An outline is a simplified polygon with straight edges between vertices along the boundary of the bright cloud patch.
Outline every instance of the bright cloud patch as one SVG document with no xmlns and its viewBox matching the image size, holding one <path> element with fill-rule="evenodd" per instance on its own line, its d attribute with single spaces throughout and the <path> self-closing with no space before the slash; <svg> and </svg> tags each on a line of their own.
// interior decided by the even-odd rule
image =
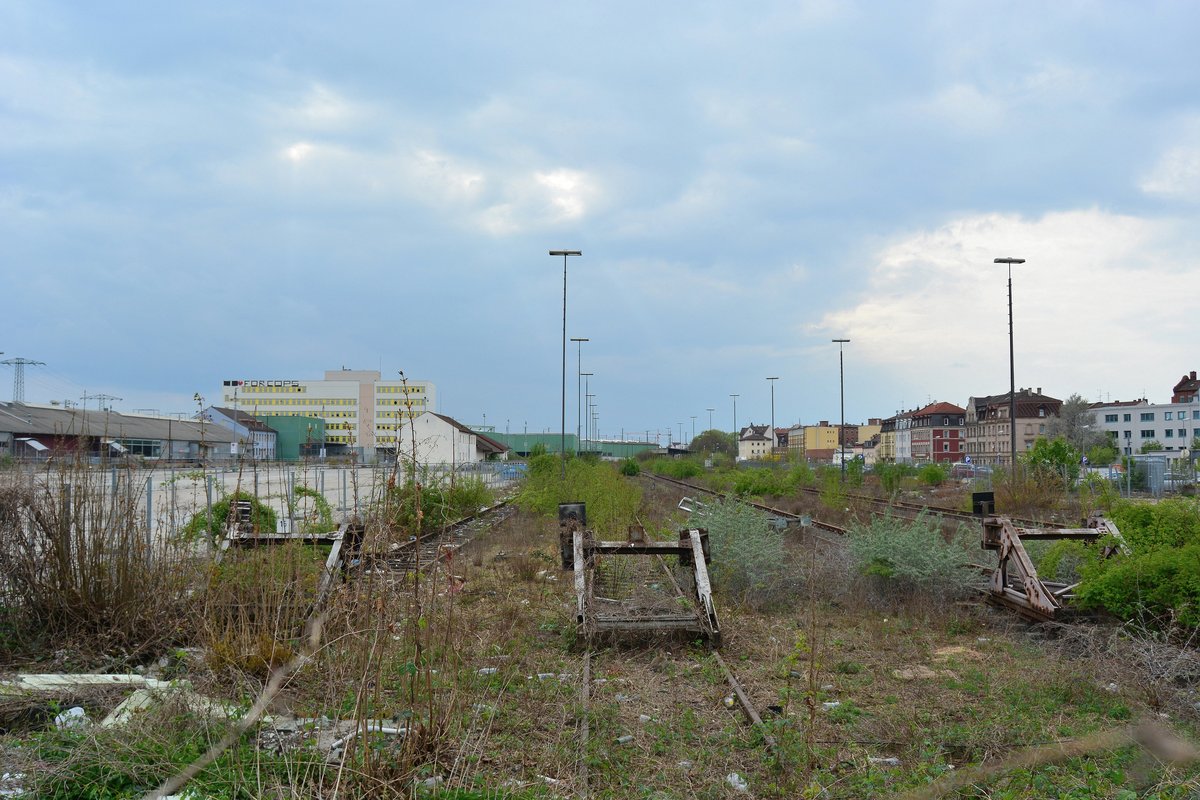
<svg viewBox="0 0 1200 800">
<path fill-rule="evenodd" d="M 1175 147 L 1165 153 L 1158 163 L 1142 181 L 1140 187 L 1145 193 L 1175 198 L 1200 200 L 1200 147 Z"/>
<path fill-rule="evenodd" d="M 1000 214 L 959 219 L 938 229 L 911 234 L 884 248 L 876 257 L 860 299 L 848 308 L 830 312 L 814 327 L 819 333 L 851 337 L 857 358 L 891 374 L 881 379 L 960 402 L 970 396 L 1008 390 L 1007 266 L 993 263 L 994 257 L 1024 257 L 1028 262 L 1012 267 L 1017 385 L 1041 386 L 1051 393 L 1095 395 L 1102 390 L 1115 398 L 1161 393 L 1161 384 L 1187 369 L 1194 350 L 1184 321 L 1163 298 L 1198 296 L 1200 275 L 1187 269 L 1185 230 L 1172 224 L 1090 210 L 1048 214 L 1034 221 Z"/>
</svg>

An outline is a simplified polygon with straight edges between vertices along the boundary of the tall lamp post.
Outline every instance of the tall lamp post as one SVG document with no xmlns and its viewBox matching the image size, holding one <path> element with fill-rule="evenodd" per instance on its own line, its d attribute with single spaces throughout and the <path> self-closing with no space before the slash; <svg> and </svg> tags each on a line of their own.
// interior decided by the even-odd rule
<svg viewBox="0 0 1200 800">
<path fill-rule="evenodd" d="M 735 451 L 734 456 L 734 465 L 736 469 L 737 460 L 740 449 L 739 442 L 740 438 L 737 421 L 737 408 L 736 401 L 740 394 L 730 394 L 733 402 L 733 412 L 734 446 Z"/>
<path fill-rule="evenodd" d="M 715 410 L 714 408 L 705 408 L 709 415 L 708 422 L 708 430 L 713 430 L 712 414 Z"/>
<path fill-rule="evenodd" d="M 775 432 L 775 413 L 774 390 L 774 384 L 779 378 L 777 376 L 765 378 L 770 382 L 771 392 L 771 435 L 770 439 L 772 444 L 771 453 L 773 456 L 776 445 Z"/>
<path fill-rule="evenodd" d="M 579 449 L 581 441 L 580 437 L 581 433 L 582 407 L 581 409 L 582 393 L 581 352 L 582 343 L 590 341 L 590 338 L 582 338 L 572 337 L 570 341 L 578 343 L 577 362 L 577 431 L 576 448 Z"/>
<path fill-rule="evenodd" d="M 695 437 L 695 425 L 696 415 L 690 415 L 691 423 L 691 438 L 689 441 L 689 448 L 690 450 L 691 441 L 693 441 Z"/>
<path fill-rule="evenodd" d="M 841 419 L 841 424 L 839 432 L 839 439 L 841 454 L 841 478 L 844 483 L 846 470 L 845 455 L 845 425 L 844 402 L 844 372 L 843 345 L 851 341 L 848 339 L 833 339 L 832 342 L 839 344 L 839 376 Z"/>
<path fill-rule="evenodd" d="M 1026 262 L 1024 258 L 1002 257 L 994 259 L 994 263 L 1003 263 L 1007 265 L 1008 273 L 1007 287 L 1008 291 L 1008 305 L 1010 372 L 1010 390 L 1009 413 L 1011 470 L 1014 477 L 1016 473 L 1016 455 L 1017 451 L 1016 440 L 1014 343 L 1013 333 L 1012 288 L 1011 268 L 1013 264 L 1022 264 Z"/>
<path fill-rule="evenodd" d="M 584 426 L 583 430 L 584 444 L 584 450 L 587 451 L 587 444 L 590 438 L 591 422 L 590 407 L 591 409 L 590 401 L 593 396 L 589 393 L 589 379 L 594 373 L 580 373 L 584 380 Z"/>
<path fill-rule="evenodd" d="M 563 256 L 563 308 L 562 339 L 562 380 L 561 403 L 560 447 L 561 455 L 561 465 L 560 478 L 565 481 L 566 473 L 565 423 L 566 362 L 566 345 L 567 339 L 566 330 L 567 294 L 567 257 L 572 256 L 581 256 L 582 252 L 578 250 L 549 250 L 549 256 Z"/>
</svg>

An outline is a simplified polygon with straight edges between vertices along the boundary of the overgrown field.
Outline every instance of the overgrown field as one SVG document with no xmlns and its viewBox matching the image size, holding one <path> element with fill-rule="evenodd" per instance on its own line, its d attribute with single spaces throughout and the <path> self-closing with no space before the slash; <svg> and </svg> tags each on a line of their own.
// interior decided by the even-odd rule
<svg viewBox="0 0 1200 800">
<path fill-rule="evenodd" d="M 152 608 L 172 622 L 150 640 L 123 639 L 102 650 L 64 647 L 61 637 L 39 655 L 33 640 L 7 651 L 23 672 L 139 670 L 177 686 L 120 726 L 54 724 L 54 717 L 75 704 L 97 721 L 130 691 L 115 688 L 0 695 L 3 769 L 35 798 L 140 798 L 227 736 L 269 686 L 268 720 L 234 737 L 188 785 L 200 798 L 577 797 L 584 787 L 596 798 L 863 797 L 1195 797 L 1200 787 L 1192 752 L 1200 661 L 1151 627 L 1136 625 L 1066 629 L 1030 628 L 979 604 L 958 566 L 972 545 L 925 522 L 863 521 L 850 548 L 813 544 L 769 527 L 759 513 L 733 502 L 709 507 L 702 521 L 710 530 L 725 657 L 765 719 L 764 730 L 746 726 L 713 655 L 697 642 L 669 640 L 603 646 L 592 653 L 592 693 L 585 712 L 580 693 L 585 645 L 575 633 L 573 577 L 558 566 L 557 524 L 551 514 L 560 500 L 586 500 L 590 521 L 605 538 L 618 538 L 636 521 L 656 537 L 673 537 L 685 518 L 674 508 L 680 494 L 628 481 L 609 465 L 571 460 L 565 487 L 555 462 L 532 467 L 518 513 L 416 580 L 387 572 L 356 572 L 335 590 L 318 627 L 306 627 L 325 552 L 300 545 L 233 555 L 215 570 L 194 555 L 177 575 L 184 590 Z M 415 494 L 408 513 L 381 514 L 369 524 L 369 540 L 397 541 L 419 518 Z M 585 717 L 589 744 L 580 747 Z"/>
</svg>

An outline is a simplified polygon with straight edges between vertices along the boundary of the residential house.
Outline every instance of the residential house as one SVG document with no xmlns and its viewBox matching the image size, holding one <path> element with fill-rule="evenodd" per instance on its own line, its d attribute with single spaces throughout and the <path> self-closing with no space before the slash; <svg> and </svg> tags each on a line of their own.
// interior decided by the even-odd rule
<svg viewBox="0 0 1200 800">
<path fill-rule="evenodd" d="M 947 402 L 936 402 L 911 413 L 911 425 L 909 429 L 911 456 L 914 463 L 946 462 L 951 463 L 959 461 L 965 453 L 965 409 Z"/>
<path fill-rule="evenodd" d="M 738 461 L 763 459 L 773 451 L 774 443 L 770 425 L 756 425 L 752 423 L 740 430 L 738 442 Z"/>
<path fill-rule="evenodd" d="M 966 410 L 966 452 L 976 464 L 1010 465 L 1011 430 L 1009 423 L 1010 392 L 998 395 L 969 398 Z M 1049 418 L 1057 416 L 1062 405 L 1062 400 L 1043 395 L 1040 386 L 1036 389 L 1020 388 L 1015 397 L 1016 418 L 1015 422 L 1017 453 L 1027 452 L 1037 439 L 1046 435 Z"/>
<path fill-rule="evenodd" d="M 201 412 L 201 417 L 233 432 L 237 437 L 237 443 L 241 457 L 256 460 L 275 460 L 277 451 L 277 434 L 274 430 L 252 415 L 243 411 L 219 406 L 210 406 Z"/>
</svg>

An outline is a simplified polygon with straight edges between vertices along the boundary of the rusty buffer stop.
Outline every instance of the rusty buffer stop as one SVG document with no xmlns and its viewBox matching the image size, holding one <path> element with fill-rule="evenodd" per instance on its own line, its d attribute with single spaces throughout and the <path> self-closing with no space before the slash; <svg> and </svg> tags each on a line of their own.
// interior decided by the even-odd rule
<svg viewBox="0 0 1200 800">
<path fill-rule="evenodd" d="M 681 529 L 675 541 L 649 541 L 640 525 L 629 526 L 626 541 L 600 541 L 588 527 L 584 503 L 565 503 L 559 505 L 560 553 L 563 568 L 574 571 L 577 600 L 576 622 L 584 641 L 592 642 L 600 637 L 654 633 L 680 633 L 704 639 L 711 646 L 720 646 L 720 631 L 708 571 L 710 557 L 706 530 L 695 528 Z"/>
</svg>

